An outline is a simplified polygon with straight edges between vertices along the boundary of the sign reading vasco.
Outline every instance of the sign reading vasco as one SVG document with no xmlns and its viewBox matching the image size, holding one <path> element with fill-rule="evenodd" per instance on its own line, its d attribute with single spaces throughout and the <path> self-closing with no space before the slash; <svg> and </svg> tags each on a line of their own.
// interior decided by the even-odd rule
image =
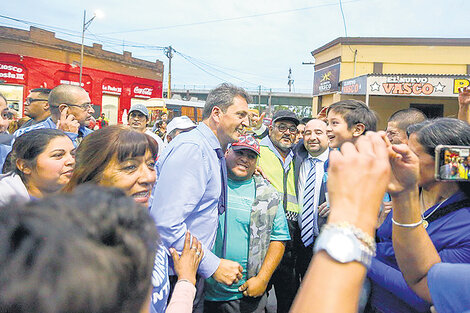
<svg viewBox="0 0 470 313">
<path fill-rule="evenodd" d="M 339 84 L 340 64 L 338 63 L 317 71 L 315 71 L 314 76 L 314 86 L 313 91 L 314 95 L 319 95 L 333 92 L 339 90 Z"/>
<path fill-rule="evenodd" d="M 341 86 L 341 93 L 344 94 L 364 95 L 366 94 L 367 84 L 367 75 L 363 75 L 365 76 L 360 76 L 355 78 L 342 81 Z"/>
<path fill-rule="evenodd" d="M 366 75 L 342 81 L 341 84 L 341 90 L 342 94 L 363 95 L 367 94 L 372 95 L 409 96 L 455 97 L 457 97 L 460 88 L 470 86 L 470 76 L 466 75 L 375 75 Z"/>
<path fill-rule="evenodd" d="M 369 95 L 385 95 L 408 96 L 427 96 L 450 97 L 455 97 L 454 86 L 457 79 L 456 77 L 442 76 L 430 76 L 392 75 L 388 75 L 386 76 L 370 76 L 367 83 Z"/>
</svg>

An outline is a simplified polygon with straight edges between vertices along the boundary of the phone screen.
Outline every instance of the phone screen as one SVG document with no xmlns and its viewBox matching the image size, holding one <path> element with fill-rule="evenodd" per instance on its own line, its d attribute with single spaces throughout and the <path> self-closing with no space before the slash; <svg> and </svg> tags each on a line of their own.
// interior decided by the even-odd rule
<svg viewBox="0 0 470 313">
<path fill-rule="evenodd" d="M 436 164 L 435 171 L 435 176 L 437 180 L 450 181 L 470 181 L 470 146 L 450 146 L 438 145 L 435 150 L 436 155 L 435 160 Z"/>
</svg>

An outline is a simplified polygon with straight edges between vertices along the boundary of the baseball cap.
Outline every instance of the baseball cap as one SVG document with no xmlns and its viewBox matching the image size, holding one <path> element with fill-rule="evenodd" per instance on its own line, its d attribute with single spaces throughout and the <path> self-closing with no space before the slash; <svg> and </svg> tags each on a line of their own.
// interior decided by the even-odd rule
<svg viewBox="0 0 470 313">
<path fill-rule="evenodd" d="M 272 122 L 273 124 L 278 121 L 281 120 L 286 120 L 291 121 L 297 126 L 299 123 L 299 121 L 295 113 L 291 111 L 287 110 L 280 110 L 275 112 L 273 118 Z"/>
<path fill-rule="evenodd" d="M 130 115 L 131 112 L 136 111 L 140 112 L 148 118 L 149 118 L 149 114 L 148 110 L 146 106 L 142 104 L 133 104 L 130 109 L 128 114 Z"/>
<path fill-rule="evenodd" d="M 172 132 L 173 130 L 178 129 L 187 129 L 192 127 L 196 127 L 195 123 L 187 116 L 180 116 L 172 119 L 168 124 L 166 129 L 167 133 L 168 134 Z"/>
<path fill-rule="evenodd" d="M 230 147 L 234 150 L 239 150 L 246 149 L 250 150 L 254 152 L 258 155 L 260 155 L 260 146 L 257 140 L 251 135 L 243 135 L 239 138 L 238 142 L 233 143 Z"/>
</svg>

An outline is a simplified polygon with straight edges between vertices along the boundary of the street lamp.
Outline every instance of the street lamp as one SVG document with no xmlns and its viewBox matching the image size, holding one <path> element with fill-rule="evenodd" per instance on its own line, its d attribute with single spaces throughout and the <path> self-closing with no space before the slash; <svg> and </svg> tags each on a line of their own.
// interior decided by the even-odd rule
<svg viewBox="0 0 470 313">
<path fill-rule="evenodd" d="M 103 13 L 101 11 L 97 10 L 94 12 L 93 16 L 90 20 L 86 21 L 86 10 L 84 10 L 83 24 L 82 31 L 81 46 L 80 65 L 79 84 L 81 88 L 82 80 L 83 63 L 84 49 L 84 35 L 86 30 L 90 25 L 92 22 L 96 17 L 100 18 L 103 17 Z"/>
</svg>

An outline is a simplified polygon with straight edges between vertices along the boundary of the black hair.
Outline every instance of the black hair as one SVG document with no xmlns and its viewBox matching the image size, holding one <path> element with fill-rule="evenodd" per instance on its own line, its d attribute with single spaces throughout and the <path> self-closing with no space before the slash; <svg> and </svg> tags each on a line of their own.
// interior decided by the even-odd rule
<svg viewBox="0 0 470 313">
<path fill-rule="evenodd" d="M 23 173 L 16 165 L 16 161 L 19 159 L 24 160 L 30 167 L 35 168 L 37 158 L 46 148 L 49 143 L 54 139 L 58 137 L 67 137 L 65 133 L 57 129 L 37 129 L 23 134 L 16 139 L 12 147 L 12 150 L 7 158 L 8 162 L 4 163 L 3 172 L 5 173 L 10 172 L 14 172 L 17 174 L 25 181 L 25 177 Z"/>
<path fill-rule="evenodd" d="M 348 129 L 350 129 L 358 123 L 362 123 L 365 127 L 364 134 L 368 131 L 376 131 L 378 121 L 377 114 L 367 106 L 364 102 L 357 100 L 343 100 L 338 102 L 334 103 L 328 107 L 327 111 L 327 115 L 332 111 L 342 116 L 348 125 Z"/>
<path fill-rule="evenodd" d="M 312 117 L 303 117 L 302 119 L 301 117 L 299 124 L 301 124 L 306 125 L 309 121 L 313 119 Z"/>
<path fill-rule="evenodd" d="M 252 103 L 252 98 L 244 89 L 228 83 L 223 83 L 216 87 L 215 89 L 211 90 L 207 97 L 205 105 L 203 111 L 203 120 L 204 120 L 210 117 L 212 110 L 215 106 L 219 107 L 223 112 L 226 112 L 228 107 L 233 104 L 234 97 L 241 97 L 247 101 L 247 103 Z"/>
<path fill-rule="evenodd" d="M 52 90 L 53 89 L 43 88 L 35 88 L 30 91 L 31 93 L 36 92 L 41 93 L 43 95 L 48 96 Z"/>
<path fill-rule="evenodd" d="M 155 225 L 146 208 L 141 206 L 118 189 L 87 185 L 83 185 L 72 194 L 49 197 L 24 205 L 10 204 L 0 210 L 0 304 L 0 311 L 6 313 L 13 312 L 17 313 L 30 312 L 46 313 L 79 312 L 102 313 L 106 312 L 127 313 L 140 311 L 149 292 L 151 275 L 158 239 Z"/>
<path fill-rule="evenodd" d="M 415 134 L 417 140 L 424 148 L 426 152 L 434 158 L 435 156 L 435 148 L 439 145 L 470 146 L 470 125 L 463 121 L 452 118 L 438 118 L 436 119 L 426 120 L 420 123 L 411 125 L 407 128 L 407 132 L 408 138 L 411 134 Z M 470 183 L 466 182 L 459 182 L 459 187 L 470 199 Z"/>
<path fill-rule="evenodd" d="M 425 114 L 421 111 L 417 109 L 413 108 L 407 108 L 409 109 L 405 109 L 397 111 L 391 115 L 388 121 L 389 122 L 395 122 L 398 128 L 401 130 L 406 132 L 406 130 L 410 125 L 419 123 L 425 121 L 427 118 Z"/>
</svg>

